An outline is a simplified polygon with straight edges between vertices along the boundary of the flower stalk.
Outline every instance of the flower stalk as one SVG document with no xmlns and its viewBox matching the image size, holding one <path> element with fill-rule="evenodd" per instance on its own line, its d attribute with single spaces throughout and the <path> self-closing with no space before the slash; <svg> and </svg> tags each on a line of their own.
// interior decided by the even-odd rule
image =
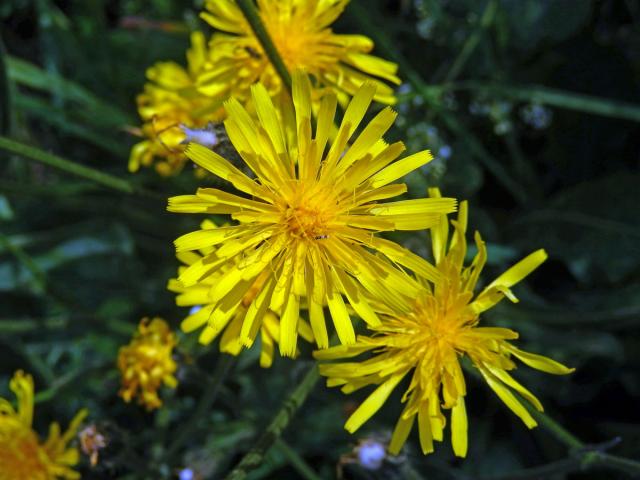
<svg viewBox="0 0 640 480">
<path fill-rule="evenodd" d="M 284 401 L 281 408 L 260 436 L 254 445 L 244 456 L 231 472 L 225 478 L 225 480 L 244 480 L 250 472 L 261 465 L 266 454 L 274 444 L 278 440 L 308 396 L 317 384 L 320 377 L 315 363 L 309 370 L 298 386 L 294 390 Z"/>
<path fill-rule="evenodd" d="M 261 20 L 253 0 L 238 0 L 237 4 L 240 9 L 253 30 L 256 36 L 262 45 L 267 56 L 288 90 L 290 94 L 292 90 L 292 82 L 290 74 L 282 58 L 278 52 L 265 26 Z"/>
</svg>

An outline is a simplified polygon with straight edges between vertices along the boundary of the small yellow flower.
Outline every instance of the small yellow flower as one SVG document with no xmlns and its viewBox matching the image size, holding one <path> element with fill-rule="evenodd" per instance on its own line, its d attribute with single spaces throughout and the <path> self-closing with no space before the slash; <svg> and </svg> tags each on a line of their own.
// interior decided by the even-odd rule
<svg viewBox="0 0 640 480">
<path fill-rule="evenodd" d="M 492 307 L 505 297 L 517 301 L 510 288 L 538 267 L 547 257 L 543 250 L 536 251 L 506 271 L 474 297 L 476 284 L 487 257 L 486 247 L 479 234 L 475 236 L 478 252 L 470 266 L 464 267 L 464 260 L 467 250 L 465 237 L 467 221 L 467 204 L 462 202 L 450 242 L 448 222 L 444 220 L 432 230 L 432 248 L 440 278 L 432 288 L 424 278 L 417 278 L 425 287 L 419 295 L 399 308 L 382 307 L 384 319 L 381 325 L 372 328 L 374 336 L 360 336 L 354 345 L 337 347 L 315 352 L 315 358 L 322 360 L 351 358 L 371 350 L 375 355 L 366 361 L 325 364 L 320 366 L 321 375 L 328 376 L 328 386 L 342 386 L 343 392 L 348 393 L 371 384 L 379 386 L 346 421 L 345 428 L 353 433 L 379 409 L 402 379 L 410 374 L 410 383 L 403 397 L 406 406 L 396 426 L 389 448 L 390 453 L 398 454 L 417 419 L 421 446 L 425 454 L 433 451 L 433 440 L 442 441 L 446 420 L 441 409 L 451 409 L 452 445 L 456 456 L 465 456 L 467 451 L 467 417 L 465 407 L 466 386 L 459 358 L 466 356 L 502 401 L 530 428 L 536 427 L 536 422 L 512 391 L 516 392 L 541 412 L 542 406 L 538 399 L 507 372 L 516 368 L 515 358 L 533 368 L 552 374 L 567 374 L 574 371 L 546 357 L 522 351 L 509 342 L 518 338 L 518 334 L 510 329 L 479 326 L 479 315 Z M 431 196 L 439 197 L 439 192 L 434 189 Z"/>
<path fill-rule="evenodd" d="M 150 320 L 144 317 L 140 323 L 137 331 L 129 344 L 120 348 L 117 364 L 122 376 L 122 387 L 119 394 L 126 402 L 130 402 L 134 397 L 138 396 L 138 402 L 149 410 L 159 408 L 162 404 L 157 392 L 162 384 L 174 389 L 178 382 L 173 374 L 178 367 L 172 357 L 172 353 L 177 341 L 175 335 L 163 319 L 157 317 Z"/>
<path fill-rule="evenodd" d="M 399 84 L 400 80 L 396 75 L 397 65 L 369 54 L 374 44 L 368 37 L 360 35 L 342 35 L 333 33 L 330 26 L 342 13 L 349 0 L 258 0 L 259 14 L 278 52 L 289 70 L 304 69 L 313 77 L 317 89 L 329 89 L 335 92 L 342 105 L 367 81 L 375 83 L 376 88 L 375 100 L 387 104 L 396 103 L 393 91 L 384 81 Z M 208 0 L 205 4 L 207 12 L 202 13 L 201 17 L 220 32 L 213 35 L 210 45 L 213 59 L 197 80 L 202 91 L 211 96 L 226 98 L 232 96 L 243 102 L 249 99 L 249 87 L 257 82 L 261 82 L 273 97 L 284 91 L 282 83 L 241 11 L 233 0 Z"/>
<path fill-rule="evenodd" d="M 211 291 L 231 265 L 227 265 L 196 284 L 186 287 L 177 279 L 169 279 L 168 289 L 178 294 L 176 298 L 177 305 L 184 306 L 201 307 L 195 309 L 183 320 L 181 327 L 184 332 L 188 333 L 204 326 L 199 337 L 199 342 L 205 345 L 210 343 L 224 330 L 220 342 L 220 351 L 236 356 L 242 351 L 243 345 L 240 339 L 240 332 L 249 307 L 262 287 L 266 277 L 265 272 L 257 278 L 251 288 L 245 293 L 239 306 L 234 310 L 230 310 L 228 318 L 214 325 L 208 321 L 217 304 L 211 299 Z M 272 365 L 274 349 L 274 344 L 278 343 L 280 335 L 280 321 L 278 316 L 275 312 L 268 310 L 265 314 L 260 330 L 261 344 L 260 365 L 265 369 Z M 215 253 L 215 247 L 202 248 L 199 252 L 179 252 L 176 257 L 185 265 L 179 268 L 179 274 L 185 271 L 187 267 L 202 260 L 203 256 Z M 309 342 L 313 342 L 313 334 L 309 325 L 305 320 L 299 318 L 298 325 L 298 334 Z M 218 227 L 211 221 L 206 219 L 201 225 L 202 229 L 211 230 Z"/>
<path fill-rule="evenodd" d="M 16 411 L 8 400 L 0 398 L 0 480 L 41 480 L 78 479 L 81 475 L 72 468 L 79 462 L 79 453 L 77 449 L 68 445 L 75 435 L 80 424 L 87 415 L 87 410 L 82 410 L 77 413 L 66 431 L 62 433 L 58 423 L 51 424 L 47 440 L 42 444 L 37 434 L 32 428 L 34 405 L 34 386 L 32 376 L 18 370 L 10 382 L 10 388 L 16 396 L 18 405 Z"/>
<path fill-rule="evenodd" d="M 139 115 L 143 121 L 142 132 L 146 138 L 132 147 L 129 162 L 129 170 L 135 173 L 141 166 L 148 167 L 155 163 L 155 168 L 160 175 L 167 176 L 179 173 L 187 161 L 182 143 L 187 137 L 185 128 L 203 128 L 211 121 L 218 121 L 222 119 L 221 100 L 212 99 L 198 92 L 195 87 L 195 79 L 206 63 L 208 54 L 206 49 L 204 34 L 195 31 L 191 37 L 192 46 L 187 52 L 188 70 L 173 62 L 159 62 L 147 70 L 147 77 L 150 82 L 145 85 L 144 92 L 137 97 Z"/>
<path fill-rule="evenodd" d="M 391 183 L 428 162 L 433 156 L 426 150 L 395 162 L 405 148 L 401 142 L 388 145 L 381 137 L 391 126 L 397 114 L 388 107 L 381 111 L 349 146 L 349 141 L 362 120 L 375 92 L 375 85 L 366 84 L 358 90 L 346 110 L 334 142 L 328 147 L 337 101 L 333 93 L 322 98 L 314 137 L 311 125 L 311 86 L 307 76 L 296 70 L 293 76 L 293 100 L 296 118 L 281 125 L 271 99 L 262 83 L 252 87 L 252 94 L 259 121 L 255 123 L 237 100 L 231 99 L 225 105 L 228 115 L 225 125 L 229 138 L 256 178 L 251 179 L 218 154 L 197 144 L 189 144 L 186 153 L 198 165 L 231 183 L 251 199 L 211 188 L 200 188 L 196 194 L 169 198 L 169 211 L 184 213 L 230 214 L 240 225 L 195 231 L 179 238 L 175 242 L 178 253 L 222 245 L 181 272 L 178 280 L 186 287 L 198 284 L 225 265 L 231 265 L 211 288 L 210 300 L 215 306 L 210 317 L 210 326 L 219 331 L 243 301 L 245 294 L 259 282 L 260 288 L 249 306 L 240 331 L 241 342 L 251 345 L 267 311 L 282 312 L 279 347 L 282 355 L 295 355 L 299 320 L 300 298 L 306 296 L 314 338 L 322 349 L 329 345 L 323 310 L 327 304 L 341 343 L 354 343 L 355 335 L 343 294 L 358 315 L 373 326 L 380 322 L 363 295 L 365 290 L 384 299 L 416 294 L 420 285 L 370 250 L 378 251 L 399 265 L 412 266 L 420 258 L 396 244 L 376 237 L 378 231 L 426 229 L 438 222 L 443 215 L 456 209 L 455 199 L 420 199 L 378 203 L 406 192 L 406 185 Z M 435 268 L 423 261 L 419 265 L 425 275 L 436 274 Z M 292 139 L 286 140 L 285 131 L 297 133 Z"/>
</svg>

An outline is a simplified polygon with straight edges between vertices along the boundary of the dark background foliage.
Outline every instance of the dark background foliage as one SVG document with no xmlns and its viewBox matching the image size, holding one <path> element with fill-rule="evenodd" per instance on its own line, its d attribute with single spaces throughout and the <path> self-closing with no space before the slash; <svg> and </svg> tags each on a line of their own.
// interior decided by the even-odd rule
<svg viewBox="0 0 640 480">
<path fill-rule="evenodd" d="M 640 452 L 639 376 L 640 266 L 640 88 L 640 4 L 632 0 L 455 0 L 375 1 L 353 0 L 334 30 L 368 35 L 376 41 L 376 54 L 400 62 L 399 122 L 388 138 L 404 140 L 411 151 L 430 147 L 438 158 L 424 171 L 408 176 L 411 195 L 423 195 L 427 186 L 438 185 L 448 195 L 471 201 L 471 227 L 481 231 L 489 244 L 490 264 L 484 275 L 486 281 L 529 252 L 544 246 L 551 257 L 518 291 L 519 305 L 503 304 L 485 317 L 485 323 L 512 327 L 521 332 L 520 345 L 577 368 L 570 377 L 552 377 L 522 368 L 515 375 L 541 397 L 549 415 L 586 443 L 602 449 L 618 438 L 610 453 L 637 459 Z M 234 367 L 215 405 L 190 431 L 187 443 L 173 456 L 166 450 L 200 398 L 220 358 L 215 347 L 199 348 L 192 337 L 181 336 L 179 389 L 163 392 L 166 407 L 152 415 L 119 400 L 115 357 L 142 316 L 161 315 L 176 327 L 186 311 L 175 307 L 165 284 L 176 268 L 171 241 L 196 226 L 198 218 L 165 213 L 166 196 L 194 191 L 197 182 L 188 171 L 168 181 L 147 170 L 131 177 L 126 170 L 128 150 L 135 140 L 124 127 L 138 125 L 134 97 L 143 87 L 145 69 L 157 60 L 183 61 L 190 28 L 208 29 L 197 17 L 199 5 L 166 0 L 4 0 L 0 5 L 5 79 L 0 83 L 2 134 L 76 162 L 120 177 L 153 194 L 145 196 L 122 193 L 5 152 L 0 159 L 0 391 L 8 398 L 8 379 L 18 367 L 34 373 L 37 385 L 36 426 L 43 434 L 50 420 L 68 420 L 80 407 L 89 407 L 93 419 L 111 440 L 97 468 L 82 464 L 84 478 L 176 478 L 178 468 L 191 467 L 205 478 L 221 478 L 248 448 L 310 364 L 307 350 L 297 362 L 278 358 L 270 371 L 259 369 L 255 351 L 246 352 Z M 570 450 L 543 427 L 528 432 L 484 385 L 470 378 L 470 448 L 467 460 L 454 460 L 448 438 L 432 456 L 423 457 L 413 436 L 403 457 L 372 473 L 352 464 L 344 467 L 344 478 L 547 478 L 551 479 L 630 478 L 625 472 L 588 464 L 588 458 Z M 304 461 L 323 478 L 332 478 L 337 463 L 361 438 L 388 436 L 400 410 L 396 397 L 355 437 L 341 429 L 347 414 L 364 395 L 345 396 L 318 386 L 252 478 L 301 478 Z M 578 459 L 570 468 L 532 476 L 524 470 L 568 458 Z M 427 236 L 421 233 L 396 236 L 399 241 L 427 256 Z"/>
</svg>

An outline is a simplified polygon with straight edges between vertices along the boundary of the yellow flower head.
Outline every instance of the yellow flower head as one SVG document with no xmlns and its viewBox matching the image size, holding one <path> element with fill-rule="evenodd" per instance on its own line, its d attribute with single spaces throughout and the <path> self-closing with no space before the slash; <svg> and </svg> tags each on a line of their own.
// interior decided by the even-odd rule
<svg viewBox="0 0 640 480">
<path fill-rule="evenodd" d="M 138 402 L 149 410 L 159 408 L 162 404 L 157 392 L 162 384 L 174 389 L 178 382 L 174 375 L 177 366 L 172 356 L 173 349 L 177 343 L 176 337 L 168 325 L 163 319 L 157 317 L 151 320 L 143 318 L 140 323 L 137 331 L 129 344 L 120 348 L 117 364 L 122 376 L 122 385 L 119 394 L 126 402 L 130 402 L 134 397 L 138 396 Z"/>
<path fill-rule="evenodd" d="M 188 136 L 188 129 L 203 128 L 211 121 L 219 121 L 222 117 L 221 101 L 209 98 L 195 90 L 195 79 L 206 63 L 208 54 L 206 49 L 204 34 L 195 31 L 191 37 L 192 47 L 187 52 L 188 70 L 173 62 L 160 62 L 147 69 L 147 77 L 150 82 L 145 85 L 144 92 L 137 97 L 139 115 L 143 121 L 142 132 L 146 138 L 132 147 L 129 162 L 129 170 L 134 173 L 142 166 L 148 167 L 155 163 L 155 168 L 161 175 L 166 176 L 178 173 L 187 161 L 182 143 Z"/>
<path fill-rule="evenodd" d="M 393 91 L 383 80 L 397 84 L 401 82 L 396 75 L 397 65 L 368 54 L 373 48 L 373 42 L 363 35 L 341 35 L 333 33 L 330 26 L 342 13 L 349 0 L 258 0 L 259 14 L 277 50 L 289 71 L 304 69 L 312 76 L 318 89 L 326 88 L 336 92 L 342 105 L 367 81 L 374 82 L 377 87 L 375 100 L 389 104 L 395 103 Z M 273 97 L 283 91 L 282 83 L 241 11 L 233 0 L 208 0 L 205 5 L 207 12 L 202 13 L 202 18 L 222 33 L 214 34 L 210 46 L 213 58 L 211 64 L 199 77 L 200 90 L 212 96 L 235 97 L 243 102 L 249 98 L 249 87 L 257 82 L 262 82 Z"/>
<path fill-rule="evenodd" d="M 211 290 L 218 282 L 231 265 L 229 264 L 199 282 L 186 288 L 178 279 L 169 279 L 168 289 L 177 293 L 176 302 L 179 306 L 200 306 L 182 321 L 181 327 L 184 332 L 188 333 L 204 326 L 199 337 L 199 342 L 206 345 L 212 342 L 224 329 L 220 342 L 220 351 L 236 356 L 242 351 L 243 345 L 240 339 L 240 332 L 250 305 L 262 287 L 266 276 L 266 271 L 256 279 L 253 285 L 244 295 L 241 302 L 235 310 L 228 310 L 228 317 L 215 324 L 208 321 L 216 306 L 211 297 Z M 274 312 L 267 309 L 260 327 L 261 345 L 260 365 L 265 368 L 271 367 L 273 361 L 274 343 L 278 343 L 280 335 L 280 321 L 278 315 Z M 185 271 L 189 266 L 201 261 L 203 257 L 214 252 L 216 248 L 208 247 L 196 252 L 179 252 L 176 257 L 185 265 L 179 268 L 179 274 Z M 309 325 L 305 320 L 298 319 L 298 334 L 309 342 L 313 342 L 313 334 Z M 205 220 L 201 225 L 202 229 L 211 230 L 217 228 L 211 220 Z M 255 325 L 260 326 L 256 321 Z M 254 333 L 251 338 L 255 337 Z"/>
<path fill-rule="evenodd" d="M 225 125 L 229 138 L 256 178 L 252 180 L 218 154 L 197 144 L 189 144 L 186 153 L 194 162 L 227 181 L 252 198 L 243 197 L 212 188 L 200 188 L 196 194 L 173 197 L 169 201 L 170 212 L 230 214 L 240 225 L 191 232 L 175 241 L 178 253 L 221 245 L 218 249 L 190 265 L 178 278 L 185 287 L 197 284 L 226 265 L 231 265 L 211 288 L 210 301 L 215 304 L 209 322 L 218 331 L 260 278 L 260 289 L 249 306 L 240 331 L 241 342 L 250 345 L 268 309 L 281 313 L 280 353 L 291 357 L 296 352 L 300 298 L 306 295 L 314 337 L 321 349 L 329 345 L 322 306 L 328 305 L 341 343 L 354 343 L 355 335 L 342 294 L 346 297 L 356 313 L 373 326 L 380 322 L 363 295 L 365 289 L 377 296 L 390 297 L 415 294 L 420 287 L 417 283 L 369 250 L 377 250 L 401 265 L 411 265 L 420 258 L 392 242 L 374 237 L 378 231 L 423 229 L 433 225 L 446 213 L 455 210 L 455 199 L 420 199 L 381 203 L 377 202 L 405 193 L 407 185 L 391 183 L 430 161 L 433 156 L 426 150 L 395 162 L 404 149 L 402 142 L 387 145 L 381 137 L 392 124 L 396 115 L 389 107 L 380 112 L 348 147 L 348 142 L 359 125 L 374 96 L 375 86 L 368 83 L 358 90 L 346 110 L 334 142 L 326 148 L 336 109 L 336 96 L 331 93 L 322 99 L 314 137 L 311 125 L 311 87 L 307 77 L 298 71 L 293 75 L 293 100 L 296 119 L 281 126 L 271 99 L 263 85 L 259 84 L 251 89 L 259 121 L 255 122 L 235 98 L 225 104 L 228 115 Z M 286 139 L 285 129 L 296 133 L 290 144 Z"/>
<path fill-rule="evenodd" d="M 335 347 L 315 353 L 316 358 L 322 360 L 350 358 L 372 350 L 376 354 L 366 361 L 322 364 L 319 371 L 328 378 L 328 386 L 342 386 L 343 392 L 348 393 L 371 384 L 379 386 L 346 421 L 345 428 L 353 433 L 379 409 L 402 379 L 409 375 L 411 380 L 403 398 L 406 405 L 396 426 L 389 448 L 390 453 L 399 453 L 417 417 L 421 447 L 425 454 L 433 451 L 433 440 L 441 441 L 446 421 L 441 409 L 451 409 L 452 446 L 456 455 L 465 457 L 467 450 L 467 417 L 465 407 L 466 386 L 459 358 L 466 356 L 502 401 L 530 428 L 536 427 L 536 422 L 512 391 L 516 392 L 537 409 L 543 411 L 539 400 L 507 372 L 516 368 L 515 358 L 536 369 L 553 374 L 568 374 L 572 370 L 546 357 L 522 351 L 511 344 L 519 335 L 511 329 L 479 326 L 479 315 L 506 297 L 517 302 L 510 288 L 529 274 L 547 258 L 543 250 L 536 251 L 506 271 L 474 297 L 474 290 L 487 257 L 486 247 L 479 234 L 474 235 L 478 251 L 470 266 L 464 267 L 464 260 L 467 250 L 465 238 L 467 219 L 467 204 L 463 201 L 450 240 L 448 222 L 444 220 L 432 230 L 432 247 L 440 277 L 431 288 L 423 278 L 424 291 L 400 308 L 382 307 L 386 315 L 381 325 L 373 328 L 374 336 L 361 336 L 355 345 Z M 439 191 L 432 190 L 432 196 L 439 197 Z"/>
<path fill-rule="evenodd" d="M 51 424 L 48 439 L 42 444 L 37 434 L 32 429 L 34 402 L 34 386 L 32 376 L 18 370 L 9 384 L 17 399 L 17 411 L 7 399 L 0 398 L 0 480 L 41 480 L 78 479 L 81 475 L 73 469 L 80 459 L 78 449 L 68 445 L 75 435 L 80 424 L 87 415 L 87 410 L 80 410 L 63 434 L 58 423 Z"/>
</svg>

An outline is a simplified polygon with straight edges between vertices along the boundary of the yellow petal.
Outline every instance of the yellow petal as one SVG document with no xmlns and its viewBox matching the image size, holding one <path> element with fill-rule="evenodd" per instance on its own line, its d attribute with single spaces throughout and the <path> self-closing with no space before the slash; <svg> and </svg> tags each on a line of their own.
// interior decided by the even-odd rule
<svg viewBox="0 0 640 480">
<path fill-rule="evenodd" d="M 539 400 L 531 392 L 518 382 L 504 370 L 498 367 L 493 367 L 486 364 L 486 368 L 503 383 L 517 392 L 528 401 L 539 411 L 543 411 L 543 407 Z"/>
<path fill-rule="evenodd" d="M 268 308 L 275 285 L 275 280 L 272 275 L 251 303 L 247 310 L 240 333 L 241 342 L 248 347 L 252 345 L 254 340 L 261 325 Z"/>
<path fill-rule="evenodd" d="M 329 345 L 328 336 L 323 307 L 324 295 L 324 291 L 323 287 L 324 283 L 323 269 L 318 266 L 310 268 L 307 268 L 307 272 L 314 272 L 311 274 L 306 275 L 307 298 L 310 323 L 318 348 L 327 348 Z M 312 250 L 310 258 L 311 264 L 317 264 L 317 260 L 312 260 L 317 256 L 315 250 Z"/>
<path fill-rule="evenodd" d="M 398 114 L 389 107 L 386 107 L 374 117 L 363 130 L 355 141 L 348 149 L 344 156 L 340 160 L 335 175 L 339 175 L 355 162 L 359 160 L 370 150 L 373 145 L 381 139 L 384 134 L 393 124 Z"/>
<path fill-rule="evenodd" d="M 261 332 L 261 342 L 262 346 L 260 354 L 260 360 L 259 360 L 261 368 L 268 368 L 272 365 L 273 361 L 274 353 L 274 341 L 272 337 L 263 329 Z"/>
<path fill-rule="evenodd" d="M 345 429 L 351 433 L 353 433 L 373 415 L 379 410 L 392 392 L 404 376 L 404 373 L 393 376 L 378 387 L 356 410 L 349 418 L 345 424 Z"/>
<path fill-rule="evenodd" d="M 404 419 L 404 411 L 396 424 L 388 450 L 393 455 L 398 455 L 406 441 L 410 433 L 417 415 L 411 415 Z"/>
<path fill-rule="evenodd" d="M 390 183 L 402 177 L 412 171 L 430 162 L 434 158 L 429 150 L 425 150 L 398 161 L 385 168 L 370 178 L 370 183 L 373 188 L 377 188 Z"/>
<path fill-rule="evenodd" d="M 542 248 L 532 253 L 507 270 L 486 287 L 487 289 L 498 285 L 510 287 L 518 283 L 527 276 L 548 258 L 546 253 Z"/>
<path fill-rule="evenodd" d="M 281 318 L 279 346 L 281 356 L 293 357 L 296 352 L 297 339 L 298 331 L 297 324 L 299 317 L 299 298 L 292 290 L 288 297 L 287 303 Z"/>
<path fill-rule="evenodd" d="M 460 396 L 458 399 L 456 405 L 452 408 L 451 417 L 451 426 L 452 444 L 455 455 L 459 457 L 465 457 L 467 453 L 468 443 L 468 420 L 466 410 L 464 397 Z"/>
<path fill-rule="evenodd" d="M 341 291 L 346 295 L 350 305 L 356 312 L 369 326 L 374 327 L 379 326 L 381 322 L 377 315 L 364 297 L 363 293 L 349 275 L 339 268 L 335 269 L 332 269 L 336 283 Z"/>
<path fill-rule="evenodd" d="M 425 455 L 434 451 L 433 444 L 433 438 L 431 430 L 431 420 L 428 412 L 426 408 L 421 408 L 418 412 L 418 416 L 419 438 L 422 451 Z M 434 399 L 433 401 L 438 401 Z"/>
<path fill-rule="evenodd" d="M 183 332 L 188 333 L 193 331 L 205 325 L 212 312 L 214 308 L 214 305 L 210 305 L 200 309 L 195 313 L 186 317 L 181 324 L 181 328 Z"/>
<path fill-rule="evenodd" d="M 521 350 L 509 344 L 506 349 L 527 365 L 538 370 L 551 374 L 562 375 L 572 373 L 576 369 L 567 367 L 560 363 L 542 355 L 535 354 Z"/>
<path fill-rule="evenodd" d="M 529 429 L 536 427 L 537 423 L 527 410 L 503 384 L 492 374 L 488 371 L 481 368 L 480 371 L 491 388 L 511 411 L 515 413 L 525 424 Z"/>
<path fill-rule="evenodd" d="M 313 357 L 318 360 L 330 360 L 348 358 L 354 357 L 374 348 L 373 346 L 360 344 L 356 343 L 357 344 L 345 345 L 339 345 L 329 348 L 321 350 L 317 350 L 313 352 Z"/>
<path fill-rule="evenodd" d="M 328 285 L 326 294 L 326 298 L 334 325 L 336 329 L 339 339 L 342 344 L 351 344 L 355 343 L 355 334 L 351 320 L 347 309 L 340 293 L 335 288 L 329 278 L 326 278 Z M 326 270 L 324 275 L 328 277 Z"/>
</svg>

